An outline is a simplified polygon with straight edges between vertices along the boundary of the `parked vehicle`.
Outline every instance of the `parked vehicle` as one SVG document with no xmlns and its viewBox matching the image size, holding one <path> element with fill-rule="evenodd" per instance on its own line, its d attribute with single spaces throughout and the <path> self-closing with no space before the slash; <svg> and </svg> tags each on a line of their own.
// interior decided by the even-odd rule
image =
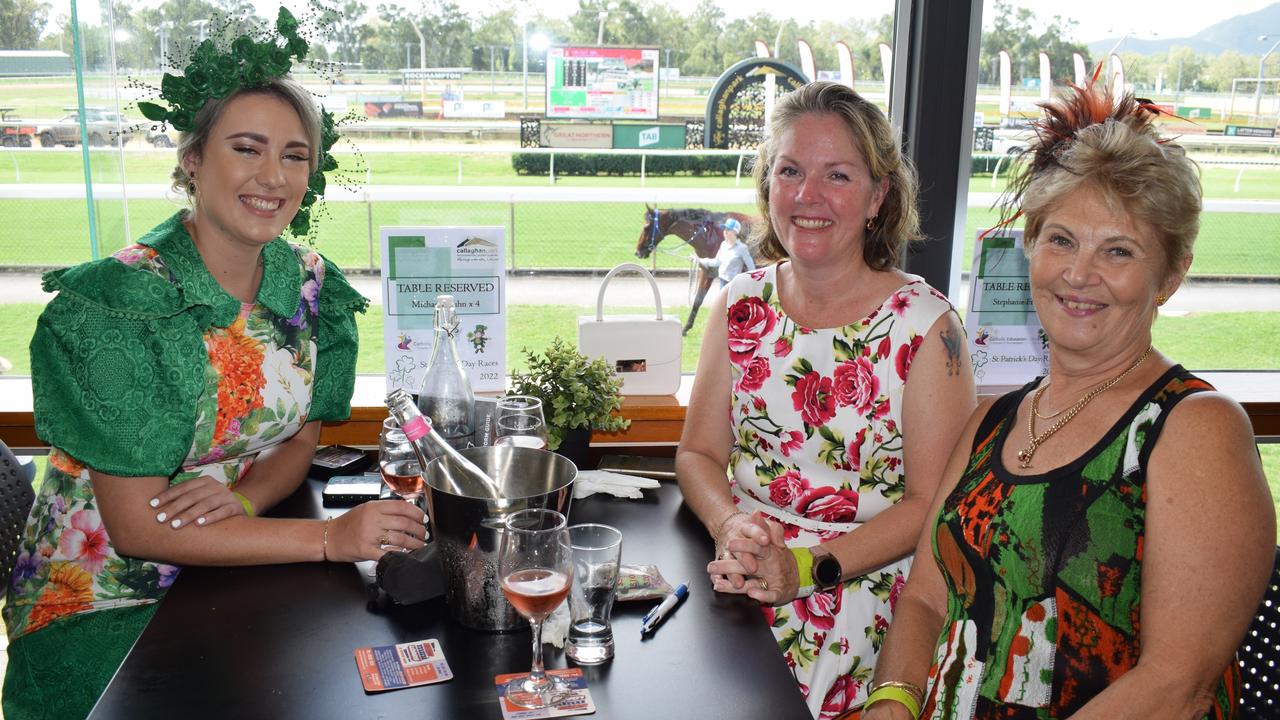
<svg viewBox="0 0 1280 720">
<path fill-rule="evenodd" d="M 31 124 L 25 124 L 14 114 L 15 108 L 11 107 L 0 107 L 0 146 L 9 147 L 31 147 L 36 133 L 36 126 Z"/>
<path fill-rule="evenodd" d="M 102 146 L 107 144 L 120 145 L 127 143 L 134 136 L 134 123 L 116 112 L 97 107 L 86 107 L 84 123 L 90 146 Z M 56 122 L 38 127 L 37 134 L 43 147 L 52 147 L 60 144 L 72 148 L 80 142 L 81 115 L 77 107 L 65 108 L 68 114 Z"/>
</svg>

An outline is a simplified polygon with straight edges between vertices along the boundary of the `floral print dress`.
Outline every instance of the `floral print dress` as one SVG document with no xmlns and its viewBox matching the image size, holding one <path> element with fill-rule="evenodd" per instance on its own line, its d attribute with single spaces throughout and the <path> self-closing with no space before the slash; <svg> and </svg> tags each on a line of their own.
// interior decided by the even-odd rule
<svg viewBox="0 0 1280 720">
<path fill-rule="evenodd" d="M 129 246 L 108 259 L 112 271 L 137 280 L 130 272 L 154 276 L 183 291 L 192 308 L 203 308 L 202 292 L 226 309 L 228 322 L 190 333 L 196 353 L 203 345 L 205 363 L 191 363 L 193 406 L 165 409 L 165 397 L 181 373 L 175 367 L 161 373 L 137 372 L 115 381 L 132 387 L 104 387 L 104 377 L 82 389 L 75 411 L 65 402 L 43 405 L 48 392 L 69 384 L 54 369 L 34 374 L 38 431 L 52 443 L 48 469 L 30 514 L 3 610 L 11 641 L 45 628 L 59 619 L 90 612 L 156 603 L 178 575 L 179 568 L 117 553 L 99 513 L 87 466 L 123 475 L 168 475 L 171 486 L 206 474 L 233 488 L 249 470 L 260 452 L 293 436 L 309 420 L 333 413 L 317 378 L 317 330 L 321 325 L 320 296 L 329 270 L 333 294 L 346 299 L 347 306 L 336 311 L 349 317 L 366 303 L 318 253 L 277 240 L 264 251 L 269 258 L 257 302 L 240 304 L 215 287 L 176 218 L 150 235 L 154 243 Z M 65 371 L 74 376 L 87 364 L 90 374 L 118 370 L 113 360 L 144 367 L 156 350 L 139 348 L 129 335 L 101 318 L 105 307 L 84 300 L 64 277 L 45 282 L 64 282 L 32 344 L 56 366 L 63 357 L 41 343 L 51 333 L 63 333 L 62 348 L 73 347 Z M 146 423 L 129 448 L 118 447 L 113 456 L 137 452 L 148 458 L 126 473 L 110 465 L 111 453 L 91 440 L 109 436 L 113 425 L 134 421 L 142 406 L 172 424 Z M 196 327 L 155 321 L 147 334 L 173 346 L 188 347 L 176 328 Z M 173 467 L 157 457 L 173 437 L 190 439 L 185 456 Z M 325 367 L 354 365 L 354 336 L 348 347 L 334 352 L 351 358 Z M 112 397 L 127 407 L 132 396 L 134 408 L 106 408 Z M 158 297 L 157 284 L 151 282 L 148 294 Z M 88 411 L 68 420 L 64 416 L 80 410 Z M 134 307 L 127 315 L 146 316 Z M 349 408 L 349 382 L 343 402 Z"/>
<path fill-rule="evenodd" d="M 738 276 L 728 287 L 728 340 L 732 377 L 732 418 L 735 440 L 729 463 L 735 500 L 743 511 L 759 510 L 783 524 L 789 547 L 813 546 L 851 531 L 898 501 L 903 495 L 902 395 L 913 357 L 935 320 L 953 309 L 945 297 L 913 275 L 866 318 L 841 327 L 817 329 L 800 326 L 786 315 L 778 298 L 776 265 Z M 862 704 L 896 601 L 910 566 L 908 557 L 849 580 L 840 587 L 800 597 L 786 605 L 763 610 L 814 717 L 829 718 Z"/>
</svg>

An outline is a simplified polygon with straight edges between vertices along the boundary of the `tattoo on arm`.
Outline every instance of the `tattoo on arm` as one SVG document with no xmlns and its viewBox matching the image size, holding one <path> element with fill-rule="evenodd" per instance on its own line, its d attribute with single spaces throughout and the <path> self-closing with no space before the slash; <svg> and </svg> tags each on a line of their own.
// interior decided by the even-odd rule
<svg viewBox="0 0 1280 720">
<path fill-rule="evenodd" d="M 948 376 L 959 376 L 962 367 L 960 354 L 963 350 L 963 336 L 959 333 L 949 328 L 940 330 L 940 338 L 947 353 L 947 368 Z"/>
</svg>

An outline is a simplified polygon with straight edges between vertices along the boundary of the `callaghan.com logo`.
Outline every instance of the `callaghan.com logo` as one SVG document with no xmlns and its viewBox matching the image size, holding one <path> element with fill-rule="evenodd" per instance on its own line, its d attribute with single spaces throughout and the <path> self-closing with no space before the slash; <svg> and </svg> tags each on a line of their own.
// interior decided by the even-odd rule
<svg viewBox="0 0 1280 720">
<path fill-rule="evenodd" d="M 471 263 L 476 262 L 491 263 L 499 260 L 499 249 L 497 245 L 483 238 L 477 237 L 471 237 L 461 242 L 455 247 L 454 260 L 458 263 Z"/>
</svg>

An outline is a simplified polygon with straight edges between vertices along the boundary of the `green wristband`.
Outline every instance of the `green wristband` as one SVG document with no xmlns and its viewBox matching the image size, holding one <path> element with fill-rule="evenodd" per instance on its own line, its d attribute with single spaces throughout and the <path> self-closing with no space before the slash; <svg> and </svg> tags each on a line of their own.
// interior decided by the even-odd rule
<svg viewBox="0 0 1280 720">
<path fill-rule="evenodd" d="M 798 574 L 798 586 L 803 587 L 813 585 L 812 569 L 814 562 L 814 556 L 811 549 L 807 547 L 791 547 L 790 550 L 795 560 Z"/>
<path fill-rule="evenodd" d="M 255 517 L 255 511 L 252 502 L 247 497 L 240 493 L 232 491 L 232 495 L 236 498 L 243 508 L 247 517 Z"/>
<path fill-rule="evenodd" d="M 889 700 L 897 702 L 905 706 L 913 718 L 919 718 L 920 712 L 920 705 L 916 698 L 903 688 L 890 686 L 881 686 L 872 691 L 863 705 L 864 711 L 877 702 L 884 700 Z"/>
</svg>

